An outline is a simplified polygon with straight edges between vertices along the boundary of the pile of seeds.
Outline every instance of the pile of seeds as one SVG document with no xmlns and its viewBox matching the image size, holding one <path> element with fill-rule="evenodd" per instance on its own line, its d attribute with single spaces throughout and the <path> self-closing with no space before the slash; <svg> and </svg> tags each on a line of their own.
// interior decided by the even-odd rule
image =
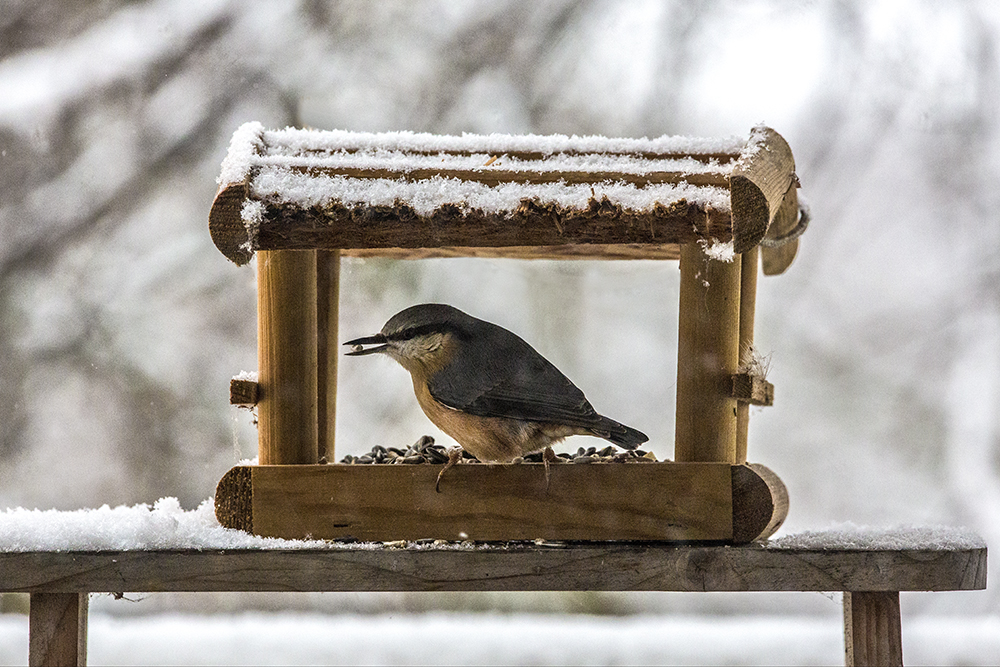
<svg viewBox="0 0 1000 667">
<path fill-rule="evenodd" d="M 433 437 L 425 435 L 407 449 L 377 445 L 369 453 L 359 456 L 346 455 L 340 463 L 351 464 L 445 464 L 449 459 L 448 451 L 444 446 L 436 444 Z M 558 461 L 580 464 L 618 462 L 653 462 L 657 460 L 653 453 L 640 450 L 620 450 L 612 444 L 599 450 L 595 447 L 586 448 L 581 447 L 574 453 L 557 453 Z M 514 462 L 542 463 L 543 461 L 541 451 L 514 460 Z M 463 463 L 479 463 L 478 459 L 468 452 L 463 450 Z"/>
</svg>

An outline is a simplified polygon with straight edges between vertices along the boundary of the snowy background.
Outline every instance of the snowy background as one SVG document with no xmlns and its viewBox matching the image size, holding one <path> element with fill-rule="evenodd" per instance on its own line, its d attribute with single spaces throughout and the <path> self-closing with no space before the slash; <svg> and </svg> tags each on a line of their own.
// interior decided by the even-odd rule
<svg viewBox="0 0 1000 667">
<path fill-rule="evenodd" d="M 924 523 L 966 526 L 1000 546 L 1000 34 L 1000 9 L 991 2 L 567 2 L 239 2 L 216 0 L 70 3 L 6 0 L 0 13 L 0 457 L 0 507 L 59 508 L 145 503 L 173 495 L 190 511 L 211 495 L 223 472 L 256 449 L 248 416 L 227 406 L 228 378 L 256 366 L 254 270 L 230 265 L 209 242 L 207 216 L 230 135 L 242 122 L 380 131 L 553 133 L 631 136 L 744 134 L 762 120 L 788 139 L 814 220 L 788 273 L 759 281 L 757 344 L 770 356 L 777 404 L 752 415 L 749 457 L 774 469 L 789 486 L 792 506 L 783 534 L 849 522 L 873 525 Z M 641 595 L 579 593 L 559 595 L 153 595 L 136 602 L 95 599 L 90 656 L 95 663 L 140 660 L 133 647 L 180 629 L 204 650 L 170 660 L 309 662 L 491 661 L 484 647 L 500 645 L 506 662 L 839 662 L 838 601 L 817 594 Z M 519 332 L 573 379 L 600 411 L 648 433 L 657 456 L 671 456 L 676 342 L 677 263 L 344 260 L 340 330 L 344 339 L 374 332 L 395 312 L 415 302 L 444 301 Z M 1000 586 L 979 593 L 903 594 L 904 656 L 912 662 L 994 663 L 999 659 Z M 426 433 L 445 439 L 419 412 L 404 371 L 383 359 L 342 359 L 337 454 L 361 453 L 375 444 L 407 445 Z M 24 660 L 25 618 L 0 614 L 0 661 Z M 622 643 L 601 643 L 599 629 L 627 628 Z M 294 649 L 296 633 L 307 634 L 313 652 Z M 545 641 L 554 633 L 576 635 L 581 643 Z M 2 609 L 16 611 L 23 601 L 5 595 Z"/>
</svg>

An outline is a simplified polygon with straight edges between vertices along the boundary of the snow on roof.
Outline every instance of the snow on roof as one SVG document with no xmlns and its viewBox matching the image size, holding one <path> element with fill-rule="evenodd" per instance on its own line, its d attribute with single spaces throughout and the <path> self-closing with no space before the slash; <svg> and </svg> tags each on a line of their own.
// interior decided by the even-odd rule
<svg viewBox="0 0 1000 667">
<path fill-rule="evenodd" d="M 495 213 L 512 212 L 526 197 L 566 208 L 584 209 L 592 198 L 605 198 L 627 210 L 644 211 L 685 198 L 692 205 L 728 212 L 729 194 L 726 178 L 747 142 L 746 136 L 716 139 L 666 136 L 653 139 L 611 138 L 598 136 L 471 134 L 453 136 L 406 132 L 365 133 L 295 129 L 267 130 L 257 121 L 241 126 L 234 134 L 218 180 L 221 186 L 249 181 L 252 195 L 271 203 L 290 204 L 308 208 L 337 202 L 348 206 L 408 204 L 419 215 L 428 215 L 445 203 L 458 204 L 464 209 Z"/>
<path fill-rule="evenodd" d="M 0 552 L 198 549 L 304 549 L 327 548 L 372 549 L 387 547 L 385 543 L 359 543 L 347 544 L 317 540 L 291 540 L 257 537 L 244 532 L 222 527 L 216 519 L 213 499 L 205 500 L 196 510 L 184 511 L 175 497 L 158 499 L 152 506 L 145 504 L 70 511 L 9 509 L 0 512 Z M 769 541 L 768 548 L 793 549 L 896 550 L 960 550 L 986 547 L 982 539 L 969 530 L 935 526 L 909 526 L 885 529 L 861 527 L 848 524 L 826 531 L 810 531 Z M 435 548 L 486 549 L 488 545 L 467 543 L 449 543 Z"/>
</svg>

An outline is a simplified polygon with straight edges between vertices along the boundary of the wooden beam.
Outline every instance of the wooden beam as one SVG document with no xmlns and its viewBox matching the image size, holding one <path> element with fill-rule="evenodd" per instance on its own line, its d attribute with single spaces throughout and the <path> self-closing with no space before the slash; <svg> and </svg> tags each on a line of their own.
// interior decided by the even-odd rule
<svg viewBox="0 0 1000 667">
<path fill-rule="evenodd" d="M 331 544 L 329 548 L 307 549 L 287 548 L 152 550 L 79 552 L 0 552 L 0 590 L 38 593 L 200 591 L 649 591 L 900 591 L 985 590 L 987 548 L 876 550 L 842 549 L 795 549 L 756 544 L 745 546 L 669 546 L 653 543 L 530 543 L 414 545 L 399 546 L 374 544 Z"/>
<path fill-rule="evenodd" d="M 409 540 L 427 538 L 451 540 L 583 540 L 732 541 L 732 480 L 729 465 L 625 463 L 621 464 L 553 465 L 548 486 L 542 464 L 466 464 L 450 469 L 442 479 L 439 494 L 434 488 L 440 465 L 402 465 L 251 466 L 240 478 L 251 485 L 249 492 L 230 483 L 216 492 L 217 515 L 224 526 L 249 525 L 252 533 L 268 537 L 337 539 L 350 536 L 361 540 Z M 252 498 L 249 517 L 228 515 L 217 507 L 229 495 Z"/>
<path fill-rule="evenodd" d="M 729 183 L 727 176 L 718 171 L 695 173 L 671 171 L 654 171 L 642 173 L 632 173 L 621 171 L 524 170 L 513 170 L 489 167 L 478 169 L 421 168 L 411 169 L 367 168 L 346 166 L 334 167 L 300 167 L 292 166 L 291 170 L 313 176 L 319 175 L 334 177 L 419 181 L 434 178 L 445 178 L 477 183 L 493 187 L 504 184 L 522 184 L 555 183 L 600 185 L 606 183 L 622 182 L 643 186 L 665 184 L 688 184 L 696 186 L 707 185 L 725 188 Z"/>
<path fill-rule="evenodd" d="M 317 334 L 316 261 L 315 252 L 272 251 L 258 253 L 258 362 L 259 384 L 258 417 L 258 453 L 261 464 L 303 464 L 316 463 L 318 459 L 317 406 Z"/>
<path fill-rule="evenodd" d="M 730 192 L 734 249 L 736 253 L 743 253 L 754 247 L 765 237 L 787 191 L 797 180 L 794 161 L 790 148 L 784 138 L 772 129 L 765 127 L 758 127 L 753 130 L 741 156 L 734 165 L 730 177 Z"/>
<path fill-rule="evenodd" d="M 29 665 L 38 666 L 86 665 L 87 644 L 88 592 L 32 592 L 30 599 L 29 626 Z"/>
<path fill-rule="evenodd" d="M 659 152 L 647 151 L 634 151 L 625 149 L 605 150 L 598 152 L 576 148 L 568 148 L 557 151 L 559 155 L 568 156 L 591 155 L 610 155 L 625 156 L 646 160 L 674 160 L 689 159 L 704 163 L 713 163 L 728 164 L 739 158 L 741 151 L 700 152 L 663 151 Z M 542 161 L 553 156 L 552 152 L 524 150 L 501 150 L 492 149 L 485 151 L 497 157 L 512 158 L 525 162 L 532 161 Z M 423 148 L 410 146 L 404 150 L 407 155 L 439 155 L 444 151 L 450 156 L 462 156 L 481 155 L 484 151 L 476 151 L 450 148 L 445 151 L 439 147 Z M 355 154 L 363 150 L 357 147 L 344 147 L 339 150 L 346 154 Z M 304 155 L 326 152 L 318 149 L 305 149 Z"/>
<path fill-rule="evenodd" d="M 724 242 L 732 237 L 730 212 L 694 206 L 683 200 L 657 205 L 650 211 L 631 211 L 601 199 L 592 198 L 585 209 L 571 209 L 527 199 L 513 212 L 495 213 L 460 208 L 458 203 L 443 205 L 427 216 L 418 214 L 409 205 L 347 207 L 340 204 L 304 209 L 291 204 L 269 203 L 250 246 L 247 231 L 241 216 L 240 196 L 247 190 L 241 185 L 225 188 L 218 194 L 210 216 L 210 228 L 213 240 L 224 255 L 239 265 L 247 263 L 255 250 L 361 249 L 410 249 L 468 247 L 472 238 L 480 248 L 495 248 L 499 256 L 508 256 L 501 249 L 511 248 L 509 256 L 522 256 L 524 248 L 575 245 L 650 245 L 654 248 L 712 237 Z"/>
<path fill-rule="evenodd" d="M 548 246 L 510 246 L 498 248 L 455 247 L 421 248 L 374 248 L 352 249 L 342 251 L 343 256 L 370 258 L 415 259 L 465 257 L 490 258 L 569 260 L 611 260 L 634 259 L 678 260 L 680 255 L 680 247 L 676 244 L 594 244 L 568 245 Z"/>
<path fill-rule="evenodd" d="M 843 597 L 845 637 L 845 662 L 848 667 L 889 666 L 902 666 L 901 621 L 898 591 L 858 592 L 844 592 Z"/>
<path fill-rule="evenodd" d="M 736 432 L 737 402 L 731 395 L 731 376 L 737 372 L 739 360 L 740 289 L 741 262 L 738 255 L 731 263 L 709 258 L 699 243 L 682 246 L 680 262 L 681 271 L 675 428 L 675 461 L 708 461 L 732 463 L 736 462 Z"/>
<path fill-rule="evenodd" d="M 528 540 L 635 540 L 744 543 L 770 537 L 787 517 L 787 490 L 774 473 L 760 465 L 649 463 L 596 463 L 587 465 L 561 464 L 552 467 L 548 489 L 542 464 L 468 464 L 449 469 L 441 483 L 441 494 L 434 489 L 440 466 L 415 465 L 236 466 L 220 480 L 216 493 L 216 516 L 222 525 L 269 537 L 379 540 L 421 539 Z"/>
</svg>

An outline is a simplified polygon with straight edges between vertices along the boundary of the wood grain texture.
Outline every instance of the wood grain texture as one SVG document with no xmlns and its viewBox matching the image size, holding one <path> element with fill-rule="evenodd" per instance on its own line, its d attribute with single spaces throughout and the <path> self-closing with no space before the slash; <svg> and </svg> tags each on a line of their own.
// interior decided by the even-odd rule
<svg viewBox="0 0 1000 667">
<path fill-rule="evenodd" d="M 889 666 L 902 666 L 901 623 L 899 600 L 899 593 L 895 591 L 881 592 L 854 592 L 844 592 L 843 604 L 845 635 L 845 662 L 848 667 Z"/>
<path fill-rule="evenodd" d="M 682 246 L 680 263 L 681 274 L 677 355 L 678 359 L 675 424 L 675 460 L 735 463 L 736 459 L 736 430 L 737 402 L 731 395 L 731 376 L 737 372 L 739 362 L 740 258 L 725 262 L 709 258 L 699 243 Z"/>
<path fill-rule="evenodd" d="M 732 466 L 733 504 L 733 543 L 743 544 L 758 540 L 766 540 L 778 530 L 787 517 L 789 506 L 789 499 L 787 488 L 774 472 L 762 465 L 746 463 Z"/>
<path fill-rule="evenodd" d="M 790 148 L 784 138 L 772 129 L 765 127 L 756 127 L 753 131 L 744 153 L 736 163 L 730 175 L 730 192 L 734 249 L 736 253 L 744 253 L 758 244 L 765 236 L 786 192 L 796 180 L 794 160 Z"/>
<path fill-rule="evenodd" d="M 273 591 L 567 591 L 930 591 L 986 589 L 986 548 L 943 550 L 809 550 L 777 548 L 759 544 L 744 546 L 673 546 L 650 543 L 573 544 L 558 548 L 527 543 L 458 549 L 453 546 L 413 545 L 401 548 L 337 544 L 328 549 L 242 550 L 203 549 L 83 552 L 0 552 L 0 591 L 42 592 Z"/>
<path fill-rule="evenodd" d="M 625 463 L 619 464 L 557 464 L 552 467 L 548 489 L 542 464 L 469 464 L 453 467 L 443 476 L 438 494 L 434 485 L 441 466 L 403 465 L 252 466 L 252 533 L 271 537 L 332 539 L 349 536 L 362 540 L 469 539 L 483 541 L 547 539 L 570 540 L 731 541 L 732 531 L 732 479 L 728 465 Z"/>
<path fill-rule="evenodd" d="M 773 405 L 774 397 L 774 385 L 761 377 L 747 373 L 739 373 L 731 376 L 731 396 L 742 404 L 748 405 L 769 406 Z"/>
<path fill-rule="evenodd" d="M 724 187 L 728 185 L 728 178 L 720 171 L 694 173 L 674 171 L 651 171 L 643 173 L 632 173 L 625 171 L 589 171 L 487 168 L 476 169 L 428 168 L 409 168 L 399 169 L 343 166 L 335 167 L 312 166 L 308 167 L 292 166 L 291 171 L 333 177 L 339 176 L 357 179 L 362 178 L 415 181 L 426 180 L 437 177 L 478 183 L 493 187 L 504 184 L 527 184 L 548 183 L 591 184 L 596 186 L 606 183 L 624 182 L 641 186 L 664 184 L 688 184 L 698 186 L 706 185 Z"/>
<path fill-rule="evenodd" d="M 499 248 L 453 247 L 444 246 L 435 248 L 383 248 L 353 249 L 341 251 L 343 256 L 367 258 L 415 259 L 465 257 L 490 258 L 569 260 L 621 260 L 625 259 L 678 260 L 680 255 L 680 246 L 676 244 L 598 244 L 570 245 L 548 246 L 510 246 Z"/>
<path fill-rule="evenodd" d="M 318 457 L 318 434 L 316 262 L 315 252 L 272 251 L 258 253 L 258 359 L 259 387 L 258 414 L 258 453 L 261 464 L 317 463 Z"/>
<path fill-rule="evenodd" d="M 421 248 L 447 246 L 505 247 L 510 246 L 556 246 L 572 244 L 656 244 L 681 243 L 711 237 L 724 241 L 731 238 L 730 213 L 704 209 L 681 200 L 658 206 L 647 212 L 630 211 L 603 199 L 592 198 L 586 208 L 574 209 L 526 199 L 511 213 L 487 213 L 477 210 L 465 210 L 456 203 L 441 206 L 429 215 L 421 215 L 406 204 L 349 208 L 339 204 L 307 209 L 269 204 L 257 237 L 258 249 L 361 248 Z"/>
<path fill-rule="evenodd" d="M 493 256 L 525 257 L 528 249 L 576 245 L 613 246 L 652 246 L 651 252 L 654 256 L 662 246 L 690 242 L 702 238 L 713 238 L 724 242 L 732 237 L 730 212 L 693 206 L 684 199 L 657 205 L 650 211 L 639 212 L 623 209 L 605 199 L 592 199 L 584 209 L 570 209 L 526 199 L 515 212 L 491 213 L 450 204 L 439 207 L 431 215 L 419 215 L 408 205 L 347 207 L 339 204 L 304 209 L 289 205 L 268 204 L 252 250 L 308 250 L 312 249 L 381 250 L 398 254 L 404 249 L 459 248 L 494 248 Z M 239 265 L 245 264 L 253 254 L 246 251 L 247 233 L 240 215 L 241 203 L 235 200 L 243 190 L 231 188 L 217 198 L 210 217 L 210 228 L 214 243 L 225 256 Z M 572 252 L 558 247 L 553 254 L 571 256 Z M 623 258 L 631 258 L 636 254 L 630 250 Z"/>
<path fill-rule="evenodd" d="M 30 601 L 29 624 L 29 665 L 36 666 L 86 665 L 87 645 L 88 594 L 84 592 L 32 592 Z"/>
<path fill-rule="evenodd" d="M 259 386 L 256 381 L 243 379 L 233 378 L 230 382 L 230 404 L 249 407 L 257 404 L 259 396 Z"/>
<path fill-rule="evenodd" d="M 317 461 L 323 462 L 336 460 L 335 441 L 336 427 L 337 373 L 340 351 L 339 330 L 340 252 L 336 250 L 316 250 L 317 352 Z"/>
<path fill-rule="evenodd" d="M 741 256 L 739 327 L 739 340 L 738 347 L 741 364 L 745 363 L 745 357 L 753 347 L 754 335 L 757 280 L 759 269 L 759 247 L 755 246 Z M 750 403 L 739 396 L 735 396 L 738 400 L 737 409 L 735 464 L 747 461 L 747 451 L 749 428 Z M 736 380 L 734 379 L 734 396 L 737 388 Z M 751 391 L 753 383 L 751 378 Z"/>
<path fill-rule="evenodd" d="M 239 266 L 245 265 L 252 259 L 254 252 L 248 245 L 249 236 L 241 216 L 242 207 L 249 195 L 249 189 L 246 183 L 228 184 L 217 192 L 209 214 L 209 230 L 213 243 L 229 259 Z"/>
<path fill-rule="evenodd" d="M 253 531 L 252 518 L 253 505 L 251 468 L 247 466 L 235 466 L 222 477 L 216 487 L 215 500 L 215 512 L 217 520 L 223 527 L 249 532 Z"/>
<path fill-rule="evenodd" d="M 793 183 L 789 188 L 784 197 L 765 238 L 781 238 L 795 229 L 799 222 L 800 214 L 797 195 L 797 183 Z M 797 238 L 776 247 L 761 246 L 762 269 L 765 275 L 778 275 L 786 271 L 796 256 L 799 243 Z"/>
</svg>

